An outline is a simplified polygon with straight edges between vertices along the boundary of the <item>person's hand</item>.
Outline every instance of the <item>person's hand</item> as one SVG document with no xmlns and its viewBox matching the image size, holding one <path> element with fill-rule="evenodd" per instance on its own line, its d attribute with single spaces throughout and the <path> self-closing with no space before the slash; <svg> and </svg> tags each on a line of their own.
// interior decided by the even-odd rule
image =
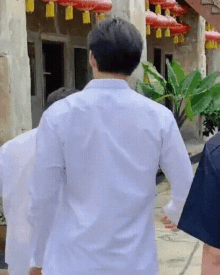
<svg viewBox="0 0 220 275">
<path fill-rule="evenodd" d="M 36 268 L 30 268 L 29 273 L 29 275 L 42 275 L 41 270 L 42 269 Z"/>
<path fill-rule="evenodd" d="M 165 227 L 166 228 L 171 230 L 172 231 L 178 231 L 179 230 L 176 225 L 177 224 L 174 224 L 170 219 L 169 220 L 167 216 L 163 216 L 162 220 Z"/>
</svg>

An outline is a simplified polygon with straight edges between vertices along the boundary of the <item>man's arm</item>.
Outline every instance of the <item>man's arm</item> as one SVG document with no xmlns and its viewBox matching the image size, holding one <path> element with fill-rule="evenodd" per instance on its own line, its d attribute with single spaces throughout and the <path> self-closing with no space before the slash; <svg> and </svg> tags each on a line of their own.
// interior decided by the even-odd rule
<svg viewBox="0 0 220 275">
<path fill-rule="evenodd" d="M 64 163 L 62 152 L 62 146 L 61 146 L 55 130 L 54 125 L 49 123 L 45 115 L 43 115 L 37 132 L 36 153 L 35 168 L 30 182 L 31 204 L 31 208 L 30 221 L 33 227 L 33 256 L 31 266 L 42 267 L 46 244 L 50 234 L 52 225 L 54 221 L 54 218 L 58 203 L 59 197 L 58 197 L 61 185 L 63 182 L 63 176 L 62 178 Z"/>
<path fill-rule="evenodd" d="M 202 269 L 202 275 L 219 275 L 220 273 L 220 249 L 218 249 L 208 245 L 209 244 L 204 244 L 203 250 Z"/>
<path fill-rule="evenodd" d="M 166 175 L 168 179 L 171 184 L 171 199 L 170 203 L 166 206 L 164 208 L 165 215 L 175 224 L 177 224 L 181 214 L 183 206 L 187 197 L 193 178 L 193 171 L 189 156 L 184 143 L 178 127 L 171 111 L 165 118 L 165 124 L 166 126 L 162 134 L 162 146 L 161 151 L 160 166 L 162 170 Z"/>
</svg>

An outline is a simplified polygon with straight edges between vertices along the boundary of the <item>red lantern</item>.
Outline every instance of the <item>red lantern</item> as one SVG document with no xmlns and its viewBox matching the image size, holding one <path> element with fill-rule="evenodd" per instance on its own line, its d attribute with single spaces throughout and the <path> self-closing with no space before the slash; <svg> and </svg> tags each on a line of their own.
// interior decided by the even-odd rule
<svg viewBox="0 0 220 275">
<path fill-rule="evenodd" d="M 157 14 L 161 14 L 161 5 L 167 2 L 165 1 L 167 0 L 149 0 L 150 3 L 154 5 L 156 5 L 155 13 Z"/>
<path fill-rule="evenodd" d="M 42 1 L 47 3 L 46 8 L 46 15 L 47 19 L 49 17 L 54 17 L 55 15 L 55 9 L 54 2 L 57 2 L 57 0 L 42 0 Z"/>
<path fill-rule="evenodd" d="M 167 19 L 166 16 L 158 15 L 157 16 L 157 21 L 152 27 L 156 29 L 157 29 L 156 32 L 156 38 L 161 38 L 162 36 L 162 29 L 163 29 L 167 28 L 169 24 Z"/>
<path fill-rule="evenodd" d="M 171 26 L 170 29 L 171 32 L 174 37 L 174 42 L 176 45 L 179 41 L 178 36 L 180 36 L 181 40 L 180 42 L 184 42 L 184 34 L 188 33 L 190 30 L 191 29 L 189 25 L 187 24 L 179 23 L 174 26 Z"/>
<path fill-rule="evenodd" d="M 177 22 L 175 18 L 168 15 L 166 15 L 167 25 L 167 27 L 165 33 L 165 37 L 170 37 L 170 27 L 174 26 L 178 23 Z"/>
<path fill-rule="evenodd" d="M 157 15 L 149 10 L 148 9 L 145 13 L 146 17 L 146 34 L 149 35 L 151 34 L 151 26 L 156 24 L 157 22 Z"/>
<path fill-rule="evenodd" d="M 75 8 L 81 11 L 83 11 L 83 23 L 87 24 L 91 22 L 90 13 L 92 11 L 100 4 L 100 1 L 96 0 L 79 0 L 81 1 L 77 4 L 76 4 Z"/>
<path fill-rule="evenodd" d="M 176 4 L 173 8 L 170 9 L 171 14 L 177 17 L 179 17 L 185 14 L 189 11 L 189 8 L 184 6 L 185 7 L 178 5 L 180 4 Z"/>
<path fill-rule="evenodd" d="M 166 2 L 162 4 L 161 3 L 161 8 L 164 9 L 165 9 L 165 13 L 166 15 L 170 15 L 170 9 L 171 9 L 177 4 L 176 0 L 166 0 Z"/>
<path fill-rule="evenodd" d="M 81 1 L 79 0 L 58 0 L 58 4 L 62 6 L 66 7 L 65 10 L 65 19 L 68 20 L 72 20 L 73 18 L 73 7 Z"/>
<path fill-rule="evenodd" d="M 104 19 L 105 17 L 105 13 L 106 13 L 112 10 L 112 5 L 113 7 L 112 0 L 99 0 L 100 3 L 93 9 L 93 12 L 95 12 L 99 14 L 99 20 Z"/>
<path fill-rule="evenodd" d="M 215 31 L 206 31 L 205 36 L 206 42 L 207 40 L 206 47 L 208 49 L 212 49 L 217 48 L 219 43 L 220 43 L 220 33 L 219 33 Z"/>
</svg>

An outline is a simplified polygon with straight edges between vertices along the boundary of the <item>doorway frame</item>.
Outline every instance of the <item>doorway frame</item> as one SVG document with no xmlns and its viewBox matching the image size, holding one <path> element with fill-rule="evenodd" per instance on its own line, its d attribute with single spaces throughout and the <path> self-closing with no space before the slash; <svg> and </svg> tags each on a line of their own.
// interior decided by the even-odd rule
<svg viewBox="0 0 220 275">
<path fill-rule="evenodd" d="M 41 69 L 41 77 L 42 97 L 41 101 L 42 103 L 42 107 L 44 110 L 45 104 L 45 95 L 44 78 L 44 73 L 43 54 L 43 43 L 46 42 L 62 43 L 64 48 L 64 56 L 63 60 L 64 62 L 63 66 L 64 70 L 63 74 L 64 80 L 64 85 L 65 87 L 68 86 L 68 75 L 70 75 L 69 68 L 67 52 L 67 46 L 69 42 L 70 44 L 70 39 L 68 36 L 64 36 L 51 34 L 45 33 L 41 33 L 40 37 L 41 43 L 41 65 L 40 63 Z"/>
</svg>

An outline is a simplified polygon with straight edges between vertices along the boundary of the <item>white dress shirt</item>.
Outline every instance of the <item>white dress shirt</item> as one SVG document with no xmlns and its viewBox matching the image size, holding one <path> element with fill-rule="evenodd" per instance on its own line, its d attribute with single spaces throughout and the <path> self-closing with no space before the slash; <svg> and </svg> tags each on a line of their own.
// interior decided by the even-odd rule
<svg viewBox="0 0 220 275">
<path fill-rule="evenodd" d="M 4 211 L 7 222 L 6 254 L 6 261 L 9 266 L 10 275 L 24 275 L 28 273 L 30 257 L 30 252 L 31 228 L 27 220 L 29 212 L 30 202 L 30 196 L 28 187 L 30 174 L 31 174 L 34 167 L 34 153 L 36 142 L 36 128 L 19 136 L 3 145 L 0 149 L 0 194 L 3 195 L 4 203 Z"/>
<path fill-rule="evenodd" d="M 43 261 L 43 275 L 50 275 L 153 275 L 158 274 L 158 268 L 153 217 L 153 209 L 156 190 L 156 175 L 159 165 L 166 174 L 172 186 L 172 200 L 165 212 L 175 219 L 180 214 L 193 178 L 192 167 L 185 146 L 173 115 L 167 108 L 131 90 L 125 80 L 91 80 L 82 92 L 72 95 L 56 103 L 43 114 L 37 133 L 36 164 L 31 184 L 32 202 L 31 219 L 38 222 L 41 216 L 50 218 L 50 211 L 47 205 L 56 205 L 54 197 L 61 187 L 63 192 L 62 200 L 53 225 L 47 244 L 45 258 L 43 259 L 44 252 L 39 245 L 35 250 L 35 263 L 41 267 Z M 35 223 L 35 228 L 39 236 L 44 234 L 49 223 Z M 66 182 L 62 179 L 65 173 Z"/>
</svg>

